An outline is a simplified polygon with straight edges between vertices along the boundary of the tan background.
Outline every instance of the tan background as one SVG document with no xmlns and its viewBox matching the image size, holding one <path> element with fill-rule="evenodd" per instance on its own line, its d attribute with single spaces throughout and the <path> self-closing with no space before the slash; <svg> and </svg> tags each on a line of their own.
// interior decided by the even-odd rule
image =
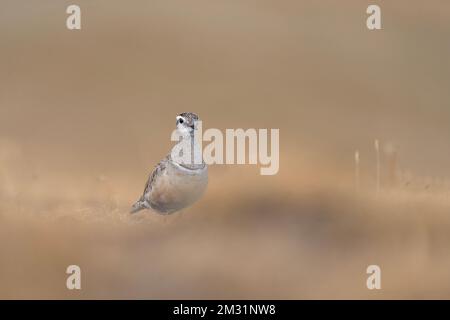
<svg viewBox="0 0 450 320">
<path fill-rule="evenodd" d="M 450 59 L 449 31 L 450 5 L 447 1 L 376 1 L 382 7 L 382 31 L 370 32 L 365 26 L 367 1 L 255 1 L 241 0 L 215 1 L 76 1 L 82 8 L 82 31 L 68 31 L 65 26 L 67 1 L 0 1 L 0 298 L 450 298 L 450 196 L 449 107 Z M 198 112 L 206 128 L 280 128 L 280 173 L 275 176 L 260 176 L 257 166 L 211 166 L 208 192 L 199 203 L 168 219 L 148 213 L 131 218 L 127 214 L 130 205 L 141 194 L 148 172 L 171 148 L 170 135 L 178 112 Z M 82 291 L 73 293 L 65 288 L 65 269 L 70 263 L 82 266 Z M 382 194 L 375 196 L 373 140 L 378 138 L 382 145 Z M 382 267 L 382 291 L 367 291 L 365 268 L 372 263 Z M 361 152 L 361 191 L 355 196 L 353 178 L 355 149 Z M 388 176 L 393 164 L 387 150 L 396 149 L 395 181 Z"/>
</svg>

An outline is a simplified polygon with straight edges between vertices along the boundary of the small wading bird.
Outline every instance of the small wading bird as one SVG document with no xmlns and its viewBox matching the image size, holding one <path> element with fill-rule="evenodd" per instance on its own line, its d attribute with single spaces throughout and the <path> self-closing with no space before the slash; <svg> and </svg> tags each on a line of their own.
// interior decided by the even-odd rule
<svg viewBox="0 0 450 320">
<path fill-rule="evenodd" d="M 194 142 L 194 133 L 197 128 L 197 122 L 199 119 L 196 114 L 188 112 L 179 114 L 176 118 L 176 130 L 181 139 L 189 142 L 192 147 L 192 152 L 190 156 L 191 161 L 181 161 L 178 156 L 175 160 L 170 153 L 156 166 L 150 175 L 144 189 L 143 195 L 139 199 L 132 207 L 130 213 L 135 213 L 143 209 L 150 209 L 162 215 L 167 215 L 182 209 L 192 204 L 200 198 L 205 191 L 208 181 L 207 167 L 201 157 L 198 165 L 193 159 L 193 156 L 201 155 L 201 146 Z"/>
</svg>

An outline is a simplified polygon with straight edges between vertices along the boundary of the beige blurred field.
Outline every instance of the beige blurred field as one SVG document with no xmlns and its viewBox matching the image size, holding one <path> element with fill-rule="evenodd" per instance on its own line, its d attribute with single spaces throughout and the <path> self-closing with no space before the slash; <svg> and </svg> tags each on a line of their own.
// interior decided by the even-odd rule
<svg viewBox="0 0 450 320">
<path fill-rule="evenodd" d="M 0 0 L 0 298 L 139 299 L 245 299 L 311 299 L 450 298 L 450 90 L 449 1 L 381 1 L 383 30 L 372 32 L 365 27 L 367 1 L 166 0 L 136 1 L 77 1 L 82 10 L 82 31 L 68 31 L 65 26 L 67 1 L 24 1 Z M 274 176 L 261 176 L 257 165 L 211 165 L 209 187 L 202 200 L 180 213 L 166 218 L 150 213 L 130 216 L 127 211 L 142 191 L 149 171 L 170 149 L 176 114 L 187 111 L 199 113 L 205 128 L 280 128 L 280 172 Z M 82 268 L 82 290 L 67 291 L 65 268 L 74 263 Z M 375 263 L 382 269 L 382 290 L 366 289 L 366 268 Z M 374 139 L 381 142 L 381 192 L 376 194 Z M 355 191 L 354 152 L 360 151 L 360 189 Z"/>
</svg>

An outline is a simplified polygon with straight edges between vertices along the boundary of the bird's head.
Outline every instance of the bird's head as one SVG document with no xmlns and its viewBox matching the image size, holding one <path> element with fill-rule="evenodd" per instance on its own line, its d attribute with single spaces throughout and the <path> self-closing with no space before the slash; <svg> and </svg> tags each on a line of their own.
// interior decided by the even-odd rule
<svg viewBox="0 0 450 320">
<path fill-rule="evenodd" d="M 176 118 L 176 126 L 178 131 L 183 135 L 184 135 L 188 134 L 193 135 L 195 130 L 197 129 L 197 122 L 199 121 L 199 117 L 194 113 L 188 112 L 187 112 L 179 114 Z"/>
</svg>

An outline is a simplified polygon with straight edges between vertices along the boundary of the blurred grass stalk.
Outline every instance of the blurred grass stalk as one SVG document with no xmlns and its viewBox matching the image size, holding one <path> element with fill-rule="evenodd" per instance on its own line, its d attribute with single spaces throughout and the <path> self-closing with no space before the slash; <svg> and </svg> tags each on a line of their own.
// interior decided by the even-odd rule
<svg viewBox="0 0 450 320">
<path fill-rule="evenodd" d="M 354 160 L 355 158 L 355 188 L 356 192 L 359 192 L 360 184 L 360 157 L 358 149 L 356 152 L 355 150 Z"/>
<path fill-rule="evenodd" d="M 376 194 L 379 195 L 380 189 L 380 170 L 381 172 L 380 161 L 379 145 L 379 141 L 377 138 L 374 143 L 375 144 L 376 160 Z"/>
</svg>

